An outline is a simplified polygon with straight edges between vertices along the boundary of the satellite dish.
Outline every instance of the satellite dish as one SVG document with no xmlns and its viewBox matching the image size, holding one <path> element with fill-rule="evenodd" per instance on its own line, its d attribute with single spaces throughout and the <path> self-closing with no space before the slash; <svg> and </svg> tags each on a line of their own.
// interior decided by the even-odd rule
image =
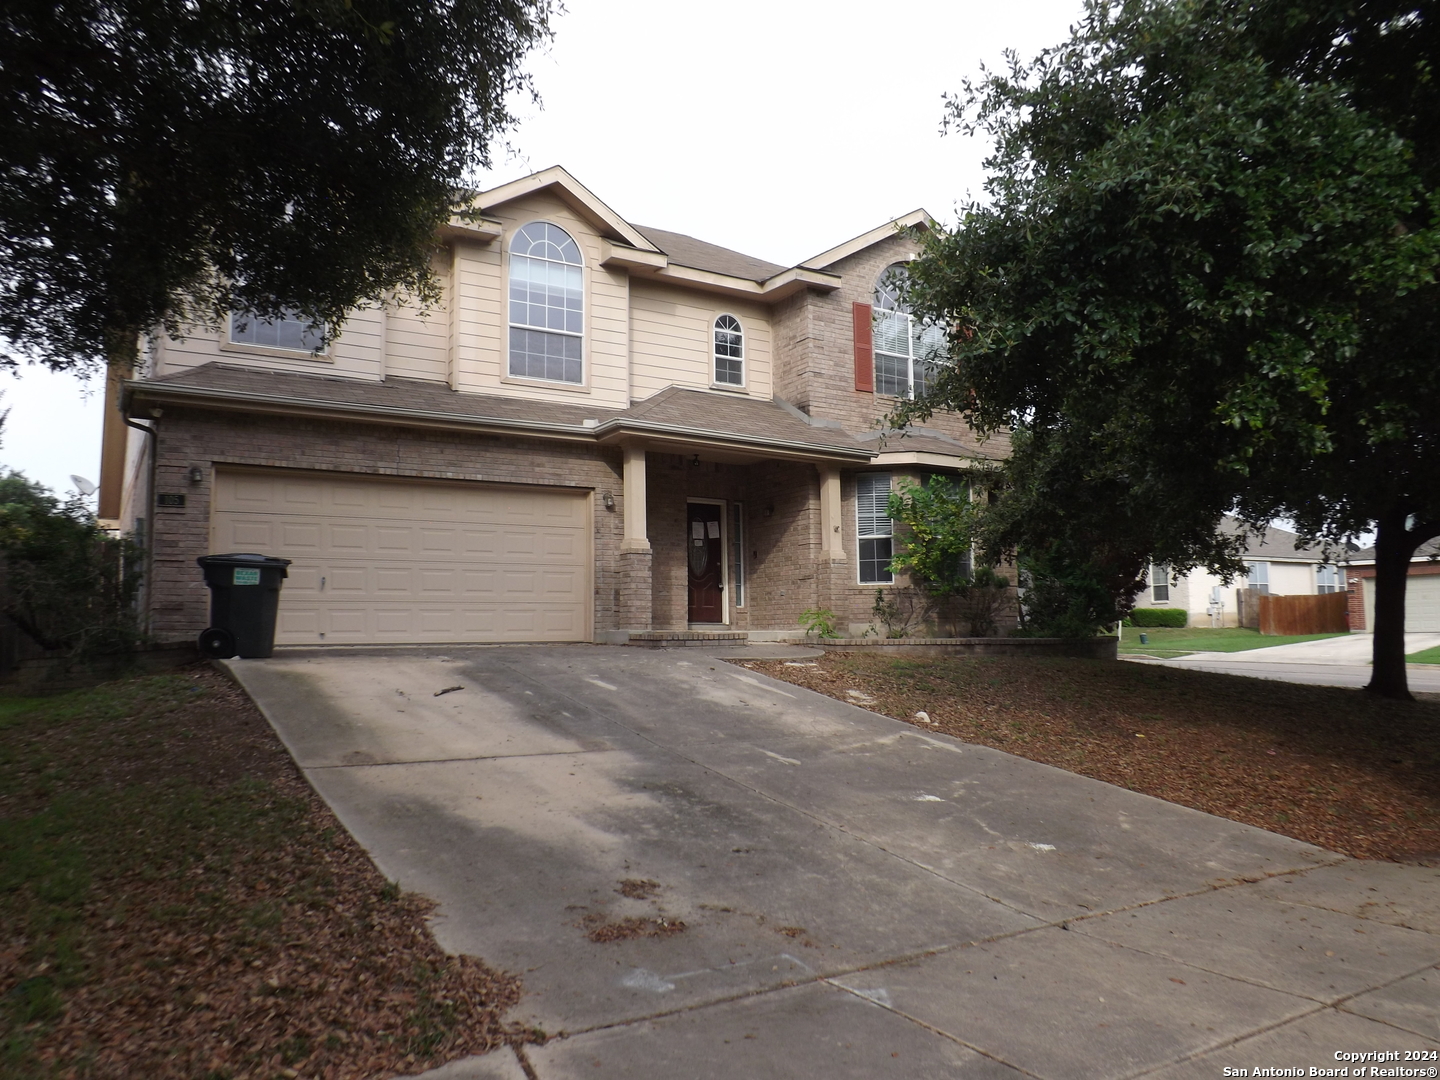
<svg viewBox="0 0 1440 1080">
<path fill-rule="evenodd" d="M 69 477 L 82 496 L 88 497 L 94 494 L 97 489 L 96 484 L 81 476 L 73 474 Z"/>
</svg>

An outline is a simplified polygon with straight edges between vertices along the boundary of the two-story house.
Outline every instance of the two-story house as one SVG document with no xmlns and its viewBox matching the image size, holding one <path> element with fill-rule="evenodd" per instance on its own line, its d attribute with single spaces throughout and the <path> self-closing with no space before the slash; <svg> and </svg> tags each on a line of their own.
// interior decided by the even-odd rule
<svg viewBox="0 0 1440 1080">
<path fill-rule="evenodd" d="M 445 299 L 427 311 L 402 302 L 355 312 L 328 342 L 317 342 L 299 319 L 269 323 L 235 314 L 223 325 L 147 341 L 142 370 L 115 386 L 107 421 L 100 513 L 138 536 L 151 555 L 145 601 L 151 632 L 165 640 L 190 638 L 207 625 L 208 594 L 194 559 L 205 552 L 256 551 L 293 560 L 281 597 L 277 642 L 284 644 L 623 641 L 632 631 L 734 630 L 761 636 L 794 633 L 802 610 L 828 607 L 846 624 L 866 624 L 876 590 L 891 584 L 888 496 L 899 476 L 963 472 L 1006 448 L 980 442 L 958 416 L 939 415 L 926 428 L 882 435 L 878 421 L 927 374 L 917 355 L 928 331 L 907 313 L 893 286 L 916 245 L 906 229 L 930 220 L 917 210 L 793 267 L 779 266 L 679 234 L 627 223 L 560 167 L 475 195 L 478 218 L 452 224 L 438 239 L 435 268 Z"/>
</svg>

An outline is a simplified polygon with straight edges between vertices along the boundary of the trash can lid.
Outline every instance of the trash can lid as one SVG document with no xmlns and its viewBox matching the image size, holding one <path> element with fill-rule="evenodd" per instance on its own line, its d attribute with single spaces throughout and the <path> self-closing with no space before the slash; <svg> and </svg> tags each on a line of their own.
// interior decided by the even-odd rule
<svg viewBox="0 0 1440 1080">
<path fill-rule="evenodd" d="M 195 562 L 202 567 L 213 565 L 260 565 L 280 568 L 287 567 L 291 564 L 292 560 L 255 553 L 229 553 L 199 556 Z"/>
</svg>

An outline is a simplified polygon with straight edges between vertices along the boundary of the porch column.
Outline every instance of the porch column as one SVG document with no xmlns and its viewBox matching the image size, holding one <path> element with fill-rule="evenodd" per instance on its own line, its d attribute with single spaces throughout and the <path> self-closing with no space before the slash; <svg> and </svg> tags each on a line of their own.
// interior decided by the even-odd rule
<svg viewBox="0 0 1440 1080">
<path fill-rule="evenodd" d="M 647 532 L 646 452 L 642 446 L 626 445 L 623 449 L 623 537 L 619 556 L 621 576 L 619 615 L 622 629 L 637 631 L 650 630 L 652 623 L 652 554 Z"/>
<path fill-rule="evenodd" d="M 841 487 L 840 472 L 838 466 L 819 466 L 820 478 L 820 517 L 822 537 L 821 558 L 832 561 L 842 561 L 846 559 L 841 521 Z"/>
</svg>

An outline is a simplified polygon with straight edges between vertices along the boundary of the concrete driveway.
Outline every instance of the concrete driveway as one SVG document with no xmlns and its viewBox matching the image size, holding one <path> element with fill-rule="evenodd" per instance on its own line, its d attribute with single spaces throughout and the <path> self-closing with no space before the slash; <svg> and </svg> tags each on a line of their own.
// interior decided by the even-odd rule
<svg viewBox="0 0 1440 1080">
<path fill-rule="evenodd" d="M 676 1078 L 1219 1077 L 1226 1066 L 1335 1067 L 1335 1051 L 1440 1049 L 1440 870 L 1351 861 L 1296 841 L 938 735 L 746 671 L 698 651 L 573 646 L 304 653 L 228 665 L 273 723 L 312 782 L 389 877 L 440 902 L 436 932 L 443 945 L 523 974 L 527 993 L 514 1015 L 558 1038 L 526 1050 L 453 1063 L 434 1078 Z M 586 929 L 630 919 L 660 935 L 594 943 Z"/>
<path fill-rule="evenodd" d="M 1231 653 L 1201 651 L 1166 660 L 1126 655 L 1125 659 L 1232 674 L 1317 685 L 1362 686 L 1370 681 L 1373 638 L 1371 634 L 1356 633 L 1329 638 Z M 1440 694 L 1440 665 L 1409 664 L 1406 669 L 1411 692 Z M 1440 633 L 1412 633 L 1406 635 L 1406 655 L 1440 646 Z"/>
</svg>

